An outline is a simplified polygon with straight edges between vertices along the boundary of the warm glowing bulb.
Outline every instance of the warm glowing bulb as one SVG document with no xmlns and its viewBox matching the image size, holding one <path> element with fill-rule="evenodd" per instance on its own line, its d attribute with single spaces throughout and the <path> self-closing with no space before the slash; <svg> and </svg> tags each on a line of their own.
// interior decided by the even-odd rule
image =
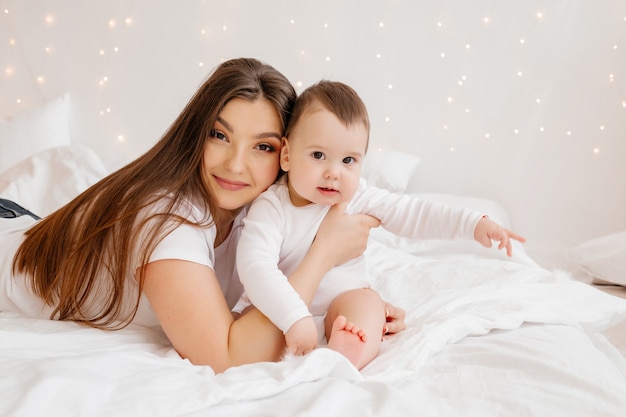
<svg viewBox="0 0 626 417">
<path fill-rule="evenodd" d="M 626 108 L 626 100 L 623 100 L 622 103 L 622 107 Z"/>
<path fill-rule="evenodd" d="M 45 22 L 50 25 L 54 23 L 54 19 L 55 20 L 53 15 L 47 15 L 45 18 Z"/>
<path fill-rule="evenodd" d="M 9 10 L 8 9 L 4 9 L 4 13 L 7 14 L 9 14 Z"/>
<path fill-rule="evenodd" d="M 520 78 L 523 74 L 523 72 L 522 71 L 518 71 L 517 74 Z"/>
<path fill-rule="evenodd" d="M 381 54 L 379 52 L 377 55 L 376 53 L 376 58 L 379 59 L 381 58 Z"/>
<path fill-rule="evenodd" d="M 227 31 L 228 29 L 226 25 L 225 24 L 222 28 L 223 31 Z"/>
<path fill-rule="evenodd" d="M 21 102 L 21 99 L 18 98 L 16 101 L 17 104 L 21 104 L 22 100 Z"/>
<path fill-rule="evenodd" d="M 450 147 L 450 151 L 453 152 L 455 151 L 455 148 L 454 147 Z"/>
<path fill-rule="evenodd" d="M 37 82 L 41 84 L 44 82 L 44 77 L 42 76 L 38 76 L 37 78 Z"/>
<path fill-rule="evenodd" d="M 114 19 L 110 19 L 108 23 L 109 27 L 111 28 L 115 28 L 117 24 L 116 20 Z"/>
<path fill-rule="evenodd" d="M 119 47 L 114 47 L 113 50 L 115 52 L 119 52 Z"/>
<path fill-rule="evenodd" d="M 385 118 L 385 122 L 389 122 L 390 121 L 390 117 L 388 116 L 386 117 Z"/>
<path fill-rule="evenodd" d="M 327 24 L 329 23 L 324 23 L 323 27 L 326 29 L 327 29 L 329 25 Z"/>
<path fill-rule="evenodd" d="M 105 51 L 102 49 L 99 50 L 99 55 L 103 56 L 105 55 Z"/>
<path fill-rule="evenodd" d="M 490 20 L 489 17 L 485 17 L 483 20 L 484 23 L 489 23 Z"/>
<path fill-rule="evenodd" d="M 391 84 L 389 84 L 388 87 L 388 89 L 391 89 L 389 90 L 393 89 L 393 85 Z"/>
<path fill-rule="evenodd" d="M 440 54 L 441 58 L 445 58 L 446 54 L 443 52 Z"/>
<path fill-rule="evenodd" d="M 544 127 L 540 127 L 539 130 L 540 132 L 544 132 L 545 131 Z"/>
<path fill-rule="evenodd" d="M 485 136 L 486 139 L 489 139 L 490 138 L 490 134 L 488 133 L 486 133 Z"/>
<path fill-rule="evenodd" d="M 520 39 L 520 44 L 525 44 L 525 39 L 521 38 L 523 39 Z"/>
<path fill-rule="evenodd" d="M 329 62 L 331 58 L 329 57 L 331 56 L 328 56 L 324 59 L 328 62 Z"/>
<path fill-rule="evenodd" d="M 537 98 L 536 101 L 536 103 L 539 103 L 537 104 L 541 103 L 541 99 L 539 98 Z"/>
<path fill-rule="evenodd" d="M 125 20 L 125 21 L 126 26 L 130 26 L 134 23 L 133 22 L 132 18 L 128 17 Z"/>
<path fill-rule="evenodd" d="M 10 67 L 8 67 L 7 69 L 6 67 L 5 74 L 10 77 L 11 76 L 14 74 L 14 69 Z"/>
<path fill-rule="evenodd" d="M 448 97 L 447 100 L 448 103 L 452 103 L 453 102 L 453 98 L 452 97 Z"/>
<path fill-rule="evenodd" d="M 443 128 L 444 130 L 448 130 L 448 126 L 446 125 L 444 125 Z"/>
<path fill-rule="evenodd" d="M 10 39 L 9 42 L 10 45 L 13 46 L 17 43 L 16 42 L 15 39 Z"/>
<path fill-rule="evenodd" d="M 603 125 L 601 125 L 600 128 L 601 131 L 604 131 L 605 130 L 605 126 Z"/>
<path fill-rule="evenodd" d="M 295 20 L 293 19 L 291 19 L 290 22 L 291 24 L 295 24 Z"/>
<path fill-rule="evenodd" d="M 301 81 L 297 81 L 296 84 L 297 87 L 300 88 L 303 86 L 303 82 Z"/>
<path fill-rule="evenodd" d="M 466 49 L 470 49 L 471 47 L 471 45 L 470 44 L 466 44 L 465 47 Z"/>
<path fill-rule="evenodd" d="M 543 14 L 542 12 L 538 12 L 536 15 L 538 19 L 542 19 L 543 18 Z"/>
<path fill-rule="evenodd" d="M 568 130 L 566 133 L 567 136 L 571 136 L 572 134 L 572 132 Z"/>
<path fill-rule="evenodd" d="M 380 28 L 383 28 L 384 26 L 384 22 L 380 22 L 379 25 Z"/>
<path fill-rule="evenodd" d="M 118 135 L 118 137 L 117 138 L 120 143 L 126 142 L 125 141 L 125 137 L 122 135 Z"/>
<path fill-rule="evenodd" d="M 519 129 L 514 129 L 513 133 L 514 131 L 514 134 L 519 134 Z"/>
<path fill-rule="evenodd" d="M 204 65 L 204 63 L 203 62 L 199 62 L 198 65 L 201 69 Z"/>
<path fill-rule="evenodd" d="M 593 153 L 595 154 L 599 154 L 600 153 L 600 149 L 596 147 L 596 148 L 593 149 Z"/>
<path fill-rule="evenodd" d="M 440 29 L 443 25 L 442 22 L 438 22 L 437 25 Z"/>
</svg>

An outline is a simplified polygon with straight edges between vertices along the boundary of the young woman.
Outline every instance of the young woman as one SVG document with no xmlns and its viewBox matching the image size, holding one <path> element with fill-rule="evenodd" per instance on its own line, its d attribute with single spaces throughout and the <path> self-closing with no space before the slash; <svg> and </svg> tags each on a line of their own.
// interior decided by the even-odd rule
<svg viewBox="0 0 626 417">
<path fill-rule="evenodd" d="M 132 323 L 161 327 L 180 355 L 194 363 L 210 365 L 217 373 L 237 364 L 279 359 L 284 350 L 284 335 L 255 309 L 235 319 L 230 310 L 242 292 L 235 268 L 234 257 L 242 219 L 250 202 L 275 181 L 278 173 L 281 141 L 295 97 L 295 91 L 286 78 L 272 67 L 253 59 L 236 59 L 222 63 L 196 93 L 159 142 L 143 156 L 97 183 L 56 212 L 38 222 L 26 216 L 13 219 L 0 219 L 1 265 L 12 265 L 0 271 L 0 311 L 13 310 L 35 317 L 77 321 L 96 328 L 117 329 Z M 310 303 L 324 274 L 334 266 L 360 255 L 365 248 L 369 230 L 380 222 L 368 216 L 350 216 L 333 209 L 326 218 L 304 260 L 288 279 L 306 303 Z M 390 333 L 404 328 L 402 311 L 389 305 Z"/>
</svg>

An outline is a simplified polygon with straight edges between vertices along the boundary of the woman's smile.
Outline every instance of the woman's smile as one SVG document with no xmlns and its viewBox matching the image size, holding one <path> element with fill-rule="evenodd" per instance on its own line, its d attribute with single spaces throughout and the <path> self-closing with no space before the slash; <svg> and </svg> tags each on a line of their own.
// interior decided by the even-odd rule
<svg viewBox="0 0 626 417">
<path fill-rule="evenodd" d="M 213 175 L 213 177 L 218 185 L 225 190 L 230 191 L 239 191 L 249 186 L 249 184 L 245 182 L 241 181 L 231 180 L 221 177 Z"/>
</svg>

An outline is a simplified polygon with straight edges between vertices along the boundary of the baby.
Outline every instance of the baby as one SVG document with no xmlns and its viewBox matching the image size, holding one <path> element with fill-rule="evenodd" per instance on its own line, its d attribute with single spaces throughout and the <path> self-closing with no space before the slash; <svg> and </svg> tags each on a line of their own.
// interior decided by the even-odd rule
<svg viewBox="0 0 626 417">
<path fill-rule="evenodd" d="M 473 238 L 489 248 L 493 239 L 511 255 L 511 238 L 522 241 L 522 237 L 501 227 L 480 213 L 367 186 L 360 177 L 369 139 L 369 120 L 365 104 L 351 87 L 339 82 L 321 81 L 305 90 L 297 99 L 291 119 L 287 128 L 281 151 L 281 167 L 287 174 L 253 202 L 245 219 L 237 253 L 237 269 L 246 293 L 234 309 L 240 311 L 251 302 L 284 332 L 288 351 L 295 354 L 306 354 L 327 339 L 327 347 L 343 354 L 359 369 L 375 358 L 378 353 L 386 322 L 384 303 L 375 291 L 369 288 L 363 256 L 333 269 L 324 277 L 309 309 L 286 279 L 300 263 L 310 246 L 322 220 L 332 205 L 343 204 L 347 213 L 364 213 L 378 218 L 385 229 L 403 237 L 433 239 Z"/>
</svg>

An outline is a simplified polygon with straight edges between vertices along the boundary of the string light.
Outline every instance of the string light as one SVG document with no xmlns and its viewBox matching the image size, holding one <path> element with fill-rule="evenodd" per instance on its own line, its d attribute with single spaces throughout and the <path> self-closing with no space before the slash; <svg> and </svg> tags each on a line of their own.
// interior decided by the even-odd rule
<svg viewBox="0 0 626 417">
<path fill-rule="evenodd" d="M 483 137 L 487 139 L 500 140 L 500 138 L 510 136 L 512 131 L 514 135 L 520 135 L 520 131 L 529 132 L 535 131 L 544 132 L 564 132 L 566 136 L 574 136 L 578 138 L 587 138 L 590 130 L 604 132 L 603 137 L 609 138 L 609 133 L 613 135 L 624 126 L 615 127 L 608 118 L 597 119 L 583 119 L 570 126 L 570 130 L 554 125 L 549 118 L 553 115 L 547 112 L 554 110 L 565 100 L 564 96 L 552 95 L 550 91 L 543 91 L 544 85 L 540 84 L 541 80 L 537 75 L 541 66 L 536 66 L 525 67 L 526 62 L 517 62 L 518 68 L 514 66 L 503 67 L 502 74 L 505 79 L 517 76 L 515 88 L 524 88 L 523 94 L 519 95 L 521 102 L 532 102 L 533 96 L 528 97 L 528 92 L 535 91 L 548 100 L 541 107 L 537 107 L 546 117 L 541 120 L 545 124 L 539 127 L 535 126 L 530 127 L 525 125 L 519 120 L 508 121 L 501 130 L 495 125 L 496 121 L 488 121 L 493 125 L 487 125 L 482 128 L 476 126 L 476 120 L 483 115 L 485 109 L 482 103 L 476 101 L 476 92 L 471 88 L 479 86 L 484 82 L 484 74 L 477 75 L 474 70 L 476 62 L 470 61 L 474 58 L 472 53 L 458 54 L 459 49 L 483 51 L 485 46 L 482 38 L 477 38 L 470 33 L 466 38 L 458 37 L 459 33 L 454 33 L 457 28 L 448 25 L 449 20 L 456 23 L 443 13 L 437 18 L 422 21 L 427 23 L 421 27 L 431 32 L 435 32 L 441 35 L 437 41 L 435 49 L 429 49 L 427 58 L 444 68 L 450 68 L 452 73 L 460 68 L 468 73 L 458 78 L 458 74 L 445 82 L 456 81 L 457 87 L 463 87 L 463 90 L 451 90 L 447 93 L 452 95 L 446 97 L 445 93 L 438 99 L 437 105 L 445 107 L 455 120 L 446 120 L 449 124 L 442 125 L 435 122 L 434 131 L 441 135 L 446 135 L 450 132 L 465 129 L 465 125 L 459 127 L 458 123 L 468 123 L 468 129 L 473 129 L 468 136 L 472 138 L 475 142 Z M 21 91 L 16 91 L 4 100 L 21 104 L 23 99 L 24 107 L 31 106 L 36 100 L 31 99 L 32 84 L 40 85 L 49 84 L 34 89 L 43 97 L 47 96 L 54 87 L 58 87 L 54 82 L 55 74 L 46 72 L 55 61 L 57 56 L 67 56 L 64 46 L 47 40 L 50 44 L 46 46 L 38 43 L 36 52 L 28 51 L 32 55 L 27 58 L 37 64 L 32 67 L 24 69 L 23 63 L 9 61 L 13 55 L 21 51 L 23 38 L 18 34 L 10 33 L 9 29 L 3 29 L 0 33 L 16 36 L 17 39 L 6 36 L 4 42 L 8 42 L 9 46 L 15 46 L 18 42 L 20 47 L 10 52 L 0 63 L 0 76 L 4 67 L 4 73 L 3 82 L 8 83 L 19 77 L 29 77 L 30 87 Z M 100 30 L 105 29 L 109 35 L 105 34 L 100 43 L 96 43 L 94 50 L 101 58 L 97 60 L 97 72 L 104 71 L 116 82 L 121 78 L 117 76 L 120 66 L 116 67 L 118 61 L 112 60 L 120 49 L 130 54 L 134 45 L 130 43 L 125 43 L 128 39 L 127 35 L 139 31 L 134 29 L 125 30 L 124 27 L 131 27 L 136 24 L 133 16 L 125 16 L 121 13 L 114 16 L 107 16 L 100 18 L 99 23 Z M 557 19 L 546 19 L 546 16 L 551 17 L 551 9 L 536 11 L 531 9 L 525 16 L 532 21 L 530 25 L 526 22 L 527 27 L 521 26 L 514 28 L 513 38 L 508 40 L 513 46 L 524 45 L 524 57 L 538 56 L 529 54 L 538 52 L 543 44 L 537 41 L 535 37 L 536 33 L 532 32 L 535 26 L 539 26 L 536 21 L 542 21 L 542 25 L 547 26 Z M 106 107 L 110 100 L 118 99 L 112 90 L 119 90 L 119 86 L 115 89 L 106 86 L 113 87 L 113 82 L 109 83 L 109 76 L 97 76 L 89 79 L 97 79 L 97 86 L 92 80 L 91 85 L 94 90 L 102 92 L 101 104 L 91 111 L 92 117 L 105 116 L 111 113 L 111 107 Z M 388 71 L 390 65 L 395 64 L 395 51 L 391 50 L 384 44 L 380 45 L 372 43 L 379 51 L 366 51 L 366 59 L 371 62 L 375 59 L 380 61 L 377 65 L 384 71 Z M 37 24 L 43 27 L 51 27 L 48 32 L 52 34 L 60 29 L 61 24 L 66 24 L 65 15 L 55 14 L 56 10 L 48 10 L 45 14 L 40 14 L 35 17 Z M 601 75 L 595 79 L 596 84 L 606 84 L 607 76 L 612 89 L 623 87 L 623 77 L 619 78 L 624 67 L 619 60 L 619 67 L 605 68 Z M 307 49 L 300 49 L 299 54 L 303 57 L 308 56 L 316 58 L 309 60 L 319 67 L 321 60 L 334 65 L 326 67 L 333 75 L 338 63 L 331 61 L 331 55 L 335 58 L 331 49 L 329 55 L 321 54 L 315 49 L 316 45 L 303 45 Z M 487 30 L 496 30 L 497 24 L 502 22 L 501 16 L 486 16 L 482 13 L 475 13 L 467 19 L 475 26 L 482 24 L 491 26 Z M 379 78 L 375 83 L 386 90 L 393 90 L 394 98 L 404 92 L 407 83 L 400 79 L 390 77 L 381 82 Z M 192 30 L 195 36 L 207 37 L 211 34 L 221 30 L 226 33 L 229 29 L 226 24 L 214 23 L 209 26 Z M 367 23 L 367 30 L 374 33 L 383 33 L 381 29 L 385 29 L 385 33 L 393 28 L 393 21 L 374 21 Z M 190 59 L 185 65 L 198 71 L 198 67 L 204 70 L 207 65 L 205 59 L 215 60 L 215 57 L 209 57 L 203 55 Z M 390 124 L 392 116 L 396 117 L 395 112 L 390 115 L 385 115 L 382 119 L 376 118 L 379 124 L 383 122 L 389 124 L 389 132 L 384 132 L 382 137 L 392 137 L 391 129 L 397 128 L 399 118 L 394 120 L 394 126 Z M 614 37 L 612 42 L 604 45 L 600 45 L 600 49 L 604 54 L 614 58 L 615 54 L 608 51 L 621 50 Z M 281 20 L 283 27 L 288 23 L 294 26 L 293 33 L 303 29 L 301 24 L 296 25 L 300 15 L 295 15 L 291 18 L 283 15 Z M 626 109 L 626 98 L 617 99 L 614 94 L 610 105 L 613 113 L 608 117 L 614 117 L 616 109 Z M 121 134 L 117 135 L 113 132 L 108 134 L 111 141 L 116 138 L 119 143 L 127 143 L 127 138 Z M 315 24 L 319 31 L 328 29 L 330 24 L 324 21 Z M 335 30 L 324 32 L 324 39 L 332 42 Z M 12 8 L 9 20 L 21 15 Z M 296 81 L 295 86 L 300 90 L 304 85 L 303 81 Z M 333 29 L 340 27 L 342 22 L 333 20 Z M 229 33 L 222 35 L 231 43 L 233 41 L 227 37 L 234 34 Z M 542 104 L 542 98 L 534 98 L 536 104 Z M 57 40 L 58 36 L 51 36 L 42 39 Z M 395 75 L 395 71 L 381 72 L 386 77 L 388 73 Z M 4 15 L 10 15 L 9 8 L 4 8 Z M 459 148 L 464 152 L 470 147 L 463 146 Z M 593 148 L 594 155 L 599 153 L 599 148 Z M 455 151 L 455 146 L 448 147 L 451 152 Z M 122 112 L 118 111 L 112 116 L 117 117 Z M 235 33 L 240 31 L 239 26 L 235 26 Z M 446 103 L 441 100 L 442 96 L 450 106 L 446 107 Z M 198 20 L 207 26 L 207 20 Z M 19 93 L 23 98 L 15 98 Z M 592 147 L 587 144 L 587 152 Z M 527 117 L 520 111 L 521 117 Z M 231 23 L 226 18 L 223 22 Z M 516 125 L 523 129 L 513 128 Z M 298 49 L 295 49 L 295 54 L 298 54 Z M 223 62 L 227 57 L 221 57 Z M 448 59 L 440 62 L 438 59 Z M 470 106 L 473 112 L 470 116 Z M 607 133 L 606 125 L 610 127 Z M 467 81 L 469 75 L 471 82 Z M 553 137 L 545 135 L 548 139 Z M 459 44 L 458 39 L 463 39 Z M 44 67 L 39 63 L 44 62 Z M 533 81 L 538 85 L 532 85 Z M 617 93 L 623 95 L 623 91 Z M 437 126 L 443 127 L 437 130 Z M 606 126 L 599 123 L 604 122 Z M 462 113 L 468 116 L 463 117 Z M 595 116 L 602 116 L 600 113 Z M 39 56 L 34 56 L 35 52 Z M 446 76 L 450 75 L 446 71 Z M 0 86 L 4 94 L 4 89 Z M 4 26 L 4 22 L 0 23 Z M 483 32 L 480 36 L 484 36 Z"/>
</svg>

